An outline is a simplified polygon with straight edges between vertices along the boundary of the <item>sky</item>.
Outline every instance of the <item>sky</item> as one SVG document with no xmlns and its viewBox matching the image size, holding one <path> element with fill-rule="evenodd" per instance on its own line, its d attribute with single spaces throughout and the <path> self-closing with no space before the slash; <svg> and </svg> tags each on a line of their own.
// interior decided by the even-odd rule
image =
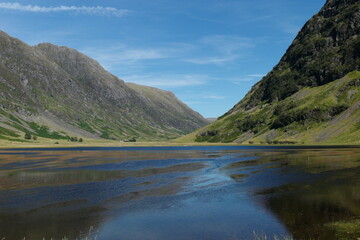
<svg viewBox="0 0 360 240">
<path fill-rule="evenodd" d="M 106 69 L 126 82 L 131 82 L 172 91 L 182 101 L 205 117 L 218 117 L 225 113 L 241 100 L 254 84 L 270 71 L 278 62 L 301 28 L 311 16 L 318 12 L 326 0 L 172 0 L 38 0 L 0 1 L 0 29 L 30 45 L 47 42 L 76 49 L 95 59 Z"/>
</svg>

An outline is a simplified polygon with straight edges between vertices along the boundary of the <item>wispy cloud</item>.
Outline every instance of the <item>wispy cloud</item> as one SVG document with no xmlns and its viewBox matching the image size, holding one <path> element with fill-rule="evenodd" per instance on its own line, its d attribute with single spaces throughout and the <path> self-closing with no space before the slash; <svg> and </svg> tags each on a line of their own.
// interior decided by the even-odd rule
<svg viewBox="0 0 360 240">
<path fill-rule="evenodd" d="M 217 102 L 223 100 L 227 98 L 226 96 L 219 95 L 218 93 L 210 92 L 190 92 L 186 93 L 183 93 L 178 95 L 179 98 L 183 100 L 186 104 L 191 105 L 203 104 L 206 102 L 212 101 L 213 102 Z"/>
<path fill-rule="evenodd" d="M 46 7 L 34 5 L 23 5 L 19 3 L 15 2 L 15 3 L 6 2 L 0 3 L 0 9 L 4 9 L 17 11 L 32 12 L 42 13 L 57 12 L 74 12 L 80 14 L 86 14 L 106 16 L 112 16 L 121 17 L 129 13 L 129 10 L 119 9 L 111 7 L 93 6 L 54 6 Z"/>
<path fill-rule="evenodd" d="M 197 64 L 220 64 L 231 61 L 236 59 L 238 57 L 235 55 L 231 55 L 233 56 L 214 57 L 195 58 L 190 59 L 186 59 L 186 62 Z"/>
<path fill-rule="evenodd" d="M 201 96 L 199 96 L 199 98 L 203 99 L 207 99 L 218 100 L 227 98 L 225 96 L 221 96 L 216 94 L 210 93 L 205 93 Z"/>
<path fill-rule="evenodd" d="M 184 87 L 189 86 L 202 85 L 206 83 L 209 77 L 204 75 L 193 75 L 189 74 L 183 75 L 157 75 L 153 74 L 155 75 L 135 75 L 127 76 L 123 77 L 124 81 L 143 85 L 155 87 L 165 88 L 169 88 Z"/>
<path fill-rule="evenodd" d="M 149 47 L 147 48 L 140 48 L 129 46 L 125 44 L 110 44 L 110 47 L 90 47 L 79 50 L 100 62 L 103 66 L 109 70 L 116 69 L 120 66 L 136 64 L 140 61 L 151 60 L 157 60 L 162 59 L 169 58 L 171 54 L 171 50 L 164 48 Z"/>
<path fill-rule="evenodd" d="M 239 58 L 244 57 L 249 53 L 249 50 L 253 49 L 255 46 L 254 42 L 250 39 L 237 36 L 216 35 L 214 36 L 208 36 L 201 39 L 197 44 L 199 48 L 204 52 L 209 53 L 209 55 L 195 58 L 188 58 L 184 61 L 196 64 L 215 64 L 219 65 L 224 63 L 233 61 Z"/>
</svg>

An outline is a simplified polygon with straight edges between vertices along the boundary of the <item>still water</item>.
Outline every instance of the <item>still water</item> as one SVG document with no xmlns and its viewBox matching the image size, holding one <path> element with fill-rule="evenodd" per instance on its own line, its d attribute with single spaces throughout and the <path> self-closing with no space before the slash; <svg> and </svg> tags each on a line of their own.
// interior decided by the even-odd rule
<svg viewBox="0 0 360 240">
<path fill-rule="evenodd" d="M 163 147 L 109 148 L 27 149 L 0 150 L 0 238 L 36 240 L 41 239 L 60 239 L 65 236 L 72 239 L 86 235 L 89 230 L 100 240 L 195 239 L 254 239 L 253 234 L 280 235 L 292 235 L 296 239 L 336 239 L 334 232 L 327 227 L 329 223 L 341 221 L 352 221 L 360 218 L 360 148 L 352 147 L 331 148 L 327 147 L 260 147 L 223 146 L 219 147 Z"/>
</svg>

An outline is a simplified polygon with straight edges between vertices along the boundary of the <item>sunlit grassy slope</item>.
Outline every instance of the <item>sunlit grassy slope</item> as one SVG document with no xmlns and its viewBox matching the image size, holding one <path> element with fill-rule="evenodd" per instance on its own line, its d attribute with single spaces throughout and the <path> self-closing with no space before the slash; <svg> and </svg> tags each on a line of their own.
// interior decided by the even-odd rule
<svg viewBox="0 0 360 240">
<path fill-rule="evenodd" d="M 255 107 L 248 110 L 242 109 L 222 118 L 209 126 L 180 139 L 180 141 L 192 141 L 256 143 L 325 143 L 334 144 L 339 143 L 360 144 L 360 71 L 353 71 L 342 78 L 322 86 L 314 87 L 306 87 L 294 94 L 280 101 L 269 103 L 260 103 Z"/>
</svg>

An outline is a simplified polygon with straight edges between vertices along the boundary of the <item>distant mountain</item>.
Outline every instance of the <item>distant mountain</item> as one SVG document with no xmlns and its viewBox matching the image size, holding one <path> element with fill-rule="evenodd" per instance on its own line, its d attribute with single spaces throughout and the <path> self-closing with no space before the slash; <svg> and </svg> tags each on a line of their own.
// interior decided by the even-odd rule
<svg viewBox="0 0 360 240">
<path fill-rule="evenodd" d="M 198 132 L 194 137 L 196 141 L 224 142 L 261 143 L 301 142 L 312 143 L 322 142 L 327 143 L 360 143 L 360 26 L 360 0 L 328 0 L 323 8 L 307 22 L 275 68 L 255 85 L 247 95 L 227 113 L 214 123 Z"/>
<path fill-rule="evenodd" d="M 96 61 L 73 49 L 61 47 L 46 43 L 32 47 L 0 31 L 0 138 L 12 139 L 26 132 L 42 137 L 59 138 L 66 138 L 70 136 L 97 138 L 126 139 L 136 138 L 142 140 L 163 140 L 177 137 L 195 130 L 207 124 L 207 120 L 178 100 L 172 93 L 149 87 L 127 84 L 101 67 Z"/>
<path fill-rule="evenodd" d="M 215 122 L 217 119 L 218 118 L 206 118 L 210 123 Z"/>
</svg>

